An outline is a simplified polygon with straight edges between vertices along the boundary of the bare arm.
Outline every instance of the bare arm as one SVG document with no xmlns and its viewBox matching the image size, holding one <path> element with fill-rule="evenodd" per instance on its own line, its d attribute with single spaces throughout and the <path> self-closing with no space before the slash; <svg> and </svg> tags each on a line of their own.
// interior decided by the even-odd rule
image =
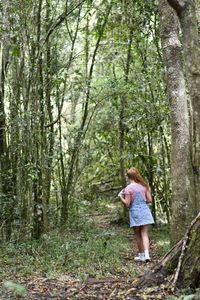
<svg viewBox="0 0 200 300">
<path fill-rule="evenodd" d="M 152 202 L 152 198 L 151 193 L 149 190 L 146 190 L 146 199 L 148 203 L 151 202 Z"/>
<path fill-rule="evenodd" d="M 118 194 L 118 196 L 123 204 L 127 207 L 129 207 L 131 203 L 131 195 L 127 194 L 124 195 L 122 191 Z"/>
</svg>

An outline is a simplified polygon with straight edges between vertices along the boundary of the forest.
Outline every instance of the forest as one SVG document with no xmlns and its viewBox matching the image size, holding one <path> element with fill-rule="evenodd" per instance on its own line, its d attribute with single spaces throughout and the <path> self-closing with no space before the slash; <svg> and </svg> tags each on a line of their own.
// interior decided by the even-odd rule
<svg viewBox="0 0 200 300">
<path fill-rule="evenodd" d="M 0 299 L 101 299 L 105 300 L 126 299 L 141 300 L 160 299 L 179 300 L 200 299 L 200 41 L 200 0 L 38 0 L 1 0 L 0 7 Z M 129 227 L 128 210 L 120 202 L 117 195 L 127 184 L 126 171 L 135 166 L 150 185 L 153 201 L 149 206 L 155 222 L 149 229 L 152 260 L 146 264 L 133 261 L 137 251 L 134 233 Z"/>
</svg>

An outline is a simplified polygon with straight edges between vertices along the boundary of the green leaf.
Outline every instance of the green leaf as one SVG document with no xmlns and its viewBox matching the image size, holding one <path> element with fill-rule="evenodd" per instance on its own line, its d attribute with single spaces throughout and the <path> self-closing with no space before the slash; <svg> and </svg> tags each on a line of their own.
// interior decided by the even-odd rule
<svg viewBox="0 0 200 300">
<path fill-rule="evenodd" d="M 27 292 L 26 288 L 22 285 L 17 283 L 11 282 L 13 281 L 5 281 L 3 284 L 3 288 L 7 290 L 11 291 L 15 294 L 14 295 L 22 297 L 24 297 Z"/>
</svg>

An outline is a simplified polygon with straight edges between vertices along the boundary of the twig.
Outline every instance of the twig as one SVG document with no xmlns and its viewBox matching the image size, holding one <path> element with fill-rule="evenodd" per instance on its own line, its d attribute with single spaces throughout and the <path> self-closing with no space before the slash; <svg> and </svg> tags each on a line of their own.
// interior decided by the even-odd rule
<svg viewBox="0 0 200 300">
<path fill-rule="evenodd" d="M 79 214 L 82 216 L 86 216 L 84 217 L 91 216 L 100 216 L 109 215 L 113 215 L 116 213 L 114 212 L 110 212 L 108 213 L 100 213 L 86 214 Z"/>
<path fill-rule="evenodd" d="M 183 242 L 183 240 L 181 240 L 176 244 L 166 253 L 162 259 L 159 264 L 159 266 L 164 266 L 165 264 L 168 260 L 169 255 L 172 253 L 175 248 L 179 248 L 179 247 Z"/>
</svg>

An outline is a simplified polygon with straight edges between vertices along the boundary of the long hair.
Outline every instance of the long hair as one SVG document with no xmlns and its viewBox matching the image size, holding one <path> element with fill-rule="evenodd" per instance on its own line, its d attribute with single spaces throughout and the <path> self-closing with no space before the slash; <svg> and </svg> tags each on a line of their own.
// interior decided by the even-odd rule
<svg viewBox="0 0 200 300">
<path fill-rule="evenodd" d="M 130 179 L 135 181 L 135 182 L 140 184 L 147 188 L 149 190 L 150 190 L 149 186 L 143 178 L 139 173 L 137 169 L 133 167 L 131 168 L 127 171 L 127 177 Z"/>
</svg>

